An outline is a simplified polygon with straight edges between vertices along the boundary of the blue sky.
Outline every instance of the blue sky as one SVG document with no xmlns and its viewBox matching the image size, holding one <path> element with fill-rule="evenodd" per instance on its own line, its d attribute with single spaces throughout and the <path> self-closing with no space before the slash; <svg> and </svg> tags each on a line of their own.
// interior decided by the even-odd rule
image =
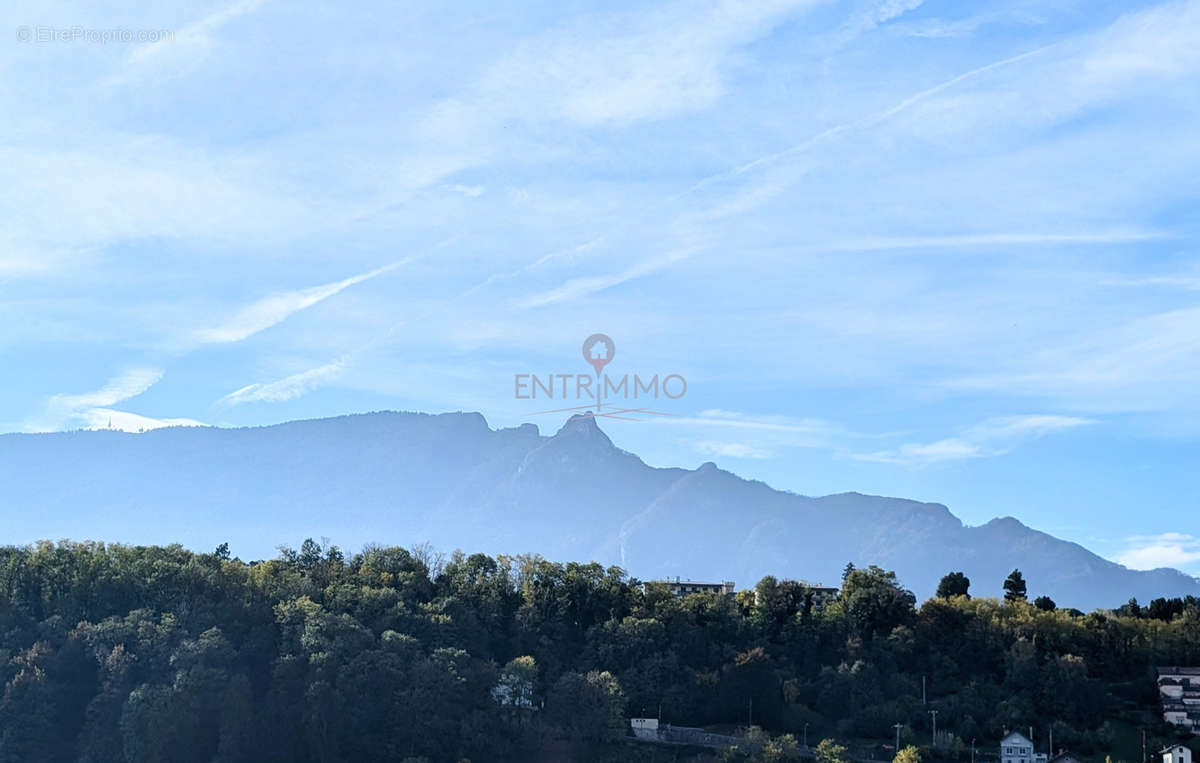
<svg viewBox="0 0 1200 763">
<path fill-rule="evenodd" d="M 114 425 L 135 430 L 174 422 L 235 426 L 380 409 L 481 411 L 495 427 L 534 421 L 551 432 L 562 422 L 537 402 L 514 399 L 514 373 L 586 373 L 579 344 L 596 331 L 617 341 L 610 373 L 681 373 L 688 395 L 658 406 L 678 415 L 647 422 L 604 421 L 615 442 L 657 465 L 718 465 L 807 495 L 852 490 L 944 502 L 971 525 L 1007 514 L 1136 567 L 1171 565 L 1200 574 L 1196 458 L 1200 451 L 1200 259 L 1196 252 L 1200 187 L 1200 3 L 743 0 L 739 2 L 595 3 L 359 3 L 338 9 L 321 3 L 245 0 L 231 3 L 45 3 L 0 9 L 10 35 L 0 52 L 0 338 L 0 431 L 45 431 Z M 96 39 L 117 28 L 136 39 Z"/>
</svg>

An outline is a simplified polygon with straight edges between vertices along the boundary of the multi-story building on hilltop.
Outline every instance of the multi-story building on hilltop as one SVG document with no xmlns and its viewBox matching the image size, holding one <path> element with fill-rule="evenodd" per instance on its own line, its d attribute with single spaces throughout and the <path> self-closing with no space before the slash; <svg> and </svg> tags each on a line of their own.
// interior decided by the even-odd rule
<svg viewBox="0 0 1200 763">
<path fill-rule="evenodd" d="M 1162 713 L 1164 720 L 1193 732 L 1200 732 L 1200 667 L 1159 667 L 1158 672 L 1158 683 Z"/>
</svg>

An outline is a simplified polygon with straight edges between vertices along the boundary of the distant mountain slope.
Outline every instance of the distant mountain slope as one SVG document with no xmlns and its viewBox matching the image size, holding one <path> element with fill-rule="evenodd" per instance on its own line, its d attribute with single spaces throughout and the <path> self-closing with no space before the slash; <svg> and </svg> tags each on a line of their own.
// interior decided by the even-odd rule
<svg viewBox="0 0 1200 763">
<path fill-rule="evenodd" d="M 1018 566 L 1030 582 L 1030 595 L 1047 594 L 1063 605 L 1087 609 L 1167 595 L 1200 594 L 1199 581 L 1175 570 L 1133 571 L 1007 518 L 968 528 L 943 505 L 852 493 L 814 498 L 778 491 L 706 464 L 696 470 L 653 468 L 614 445 L 591 418 L 574 417 L 555 436 L 542 436 L 533 425 L 492 431 L 480 414 L 377 413 L 242 429 L 177 428 L 134 435 L 107 431 L 0 436 L 0 472 L 7 507 L 0 520 L 0 541 L 22 543 L 39 538 L 87 538 L 133 542 L 176 542 L 203 549 L 227 540 L 241 557 L 268 556 L 276 544 L 323 534 L 348 547 L 375 540 L 406 545 L 428 540 L 440 548 L 501 553 L 535 552 L 556 560 L 594 560 L 621 565 L 642 579 L 664 576 L 734 581 L 748 587 L 766 573 L 835 584 L 846 561 L 890 567 L 922 597 L 930 595 L 941 575 L 951 570 L 965 570 L 978 595 L 998 595 L 1005 575 Z"/>
</svg>

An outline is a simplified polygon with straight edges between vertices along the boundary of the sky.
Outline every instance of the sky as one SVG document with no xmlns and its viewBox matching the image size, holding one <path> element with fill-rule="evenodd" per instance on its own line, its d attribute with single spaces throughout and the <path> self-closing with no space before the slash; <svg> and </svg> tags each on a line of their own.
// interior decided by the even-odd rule
<svg viewBox="0 0 1200 763">
<path fill-rule="evenodd" d="M 110 426 L 135 431 L 168 425 L 248 426 L 374 410 L 481 411 L 494 428 L 532 422 L 551 434 L 579 401 L 518 399 L 517 374 L 592 374 L 580 346 L 594 332 L 614 339 L 609 375 L 682 376 L 687 394 L 652 401 L 656 415 L 600 420 L 616 444 L 659 466 L 718 466 L 808 496 L 853 490 L 944 503 L 969 525 L 1008 515 L 1137 569 L 1171 565 L 1199 575 L 1200 261 L 1200 2 L 823 0 L 633 3 L 446 3 L 166 2 L 5 3 L 0 16 L 0 224 L 0 432 L 43 432 Z"/>
</svg>

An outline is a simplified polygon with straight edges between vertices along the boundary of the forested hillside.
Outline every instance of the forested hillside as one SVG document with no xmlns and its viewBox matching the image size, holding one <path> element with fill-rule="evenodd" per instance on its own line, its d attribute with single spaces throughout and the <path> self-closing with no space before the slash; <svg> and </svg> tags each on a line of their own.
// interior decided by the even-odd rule
<svg viewBox="0 0 1200 763">
<path fill-rule="evenodd" d="M 732 597 L 699 594 L 677 599 L 664 586 L 643 587 L 616 567 L 547 561 L 537 557 L 440 556 L 429 549 L 369 547 L 351 556 L 309 541 L 268 561 L 243 563 L 223 547 L 202 555 L 180 548 L 64 543 L 0 549 L 0 660 L 4 689 L 0 705 L 0 761 L 152 762 L 537 760 L 552 748 L 582 759 L 638 760 L 649 754 L 622 741 L 629 716 L 651 715 L 679 725 L 745 725 L 749 717 L 768 732 L 865 745 L 892 740 L 898 722 L 906 742 L 929 745 L 929 709 L 948 734 L 929 755 L 959 760 L 971 738 L 990 751 L 1004 728 L 1033 728 L 1042 740 L 1052 724 L 1056 744 L 1102 760 L 1125 723 L 1147 724 L 1153 743 L 1170 732 L 1155 722 L 1155 664 L 1200 664 L 1200 614 L 1195 600 L 1166 600 L 1090 614 L 1059 610 L 1047 598 L 1028 603 L 1014 584 L 1009 602 L 963 596 L 968 581 L 950 576 L 938 597 L 919 605 L 893 575 L 877 568 L 847 570 L 838 599 L 823 607 L 805 584 L 767 578 Z M 928 705 L 921 704 L 922 677 L 928 687 Z"/>
<path fill-rule="evenodd" d="M 1007 517 L 968 527 L 944 505 L 853 493 L 813 497 L 777 490 L 706 463 L 694 469 L 652 467 L 614 444 L 592 416 L 572 416 L 550 437 L 531 425 L 494 430 L 479 413 L 429 414 L 382 412 L 251 428 L 167 428 L 140 434 L 105 431 L 0 436 L 0 477 L 11 505 L 24 509 L 0 514 L 0 536 L 15 542 L 64 537 L 118 538 L 145 544 L 178 542 L 190 548 L 211 548 L 226 540 L 244 554 L 262 557 L 273 553 L 281 527 L 304 527 L 306 534 L 332 537 L 356 547 L 380 537 L 411 539 L 492 554 L 537 553 L 553 559 L 584 559 L 619 565 L 637 576 L 732 580 L 747 586 L 767 574 L 835 584 L 846 561 L 894 569 L 912 591 L 930 597 L 947 569 L 962 570 L 976 580 L 978 594 L 998 596 L 1004 575 L 1019 566 L 1049 595 L 1083 609 L 1118 606 L 1131 597 L 1200 596 L 1200 581 L 1175 569 L 1132 570 Z"/>
</svg>

